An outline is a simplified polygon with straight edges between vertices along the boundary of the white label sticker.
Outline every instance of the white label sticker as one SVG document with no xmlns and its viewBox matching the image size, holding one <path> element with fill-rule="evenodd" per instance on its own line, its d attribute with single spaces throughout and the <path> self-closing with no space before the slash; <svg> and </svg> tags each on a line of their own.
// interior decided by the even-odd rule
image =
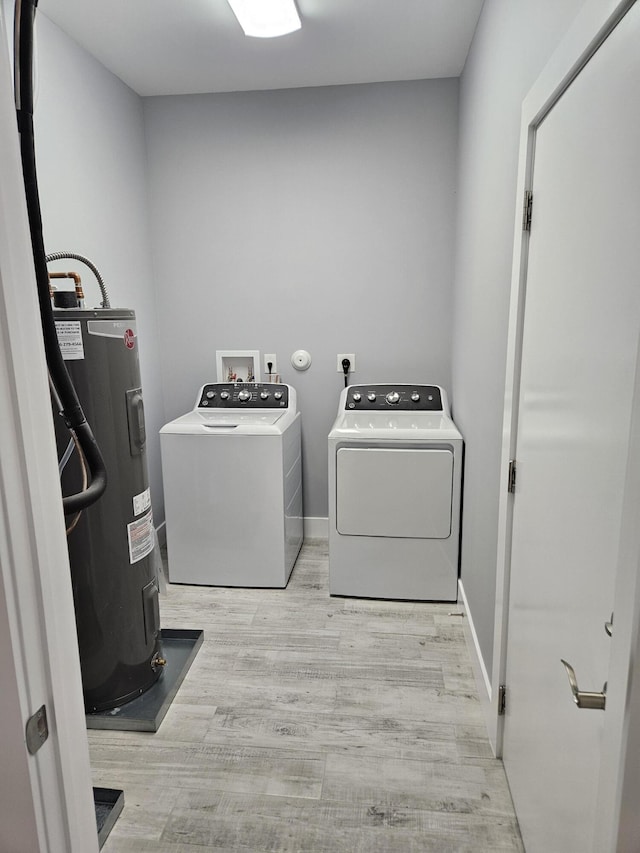
<svg viewBox="0 0 640 853">
<path fill-rule="evenodd" d="M 85 356 L 82 336 L 81 323 L 78 321 L 56 321 L 55 323 L 59 346 L 64 360 L 83 360 Z"/>
<path fill-rule="evenodd" d="M 151 507 L 150 490 L 148 487 L 145 491 L 133 497 L 133 513 L 136 517 Z"/>
<path fill-rule="evenodd" d="M 133 564 L 142 559 L 153 551 L 155 542 L 152 512 L 150 509 L 143 517 L 127 525 L 127 530 L 129 547 L 130 563 Z"/>
</svg>

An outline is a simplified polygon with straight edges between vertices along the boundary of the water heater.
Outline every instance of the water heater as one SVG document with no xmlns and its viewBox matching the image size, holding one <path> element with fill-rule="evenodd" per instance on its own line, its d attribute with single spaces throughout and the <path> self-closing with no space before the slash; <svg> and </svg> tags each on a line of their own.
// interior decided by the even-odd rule
<svg viewBox="0 0 640 853">
<path fill-rule="evenodd" d="M 54 309 L 56 329 L 61 350 L 80 402 L 102 452 L 107 470 L 108 485 L 105 494 L 77 518 L 67 516 L 69 552 L 85 706 L 87 712 L 109 710 L 132 700 L 153 685 L 160 675 L 162 662 L 157 578 L 153 554 L 155 542 L 146 457 L 146 441 L 135 313 L 129 309 Z M 78 453 L 69 439 L 70 433 L 57 417 L 56 431 L 63 495 L 81 491 L 83 474 Z"/>
</svg>

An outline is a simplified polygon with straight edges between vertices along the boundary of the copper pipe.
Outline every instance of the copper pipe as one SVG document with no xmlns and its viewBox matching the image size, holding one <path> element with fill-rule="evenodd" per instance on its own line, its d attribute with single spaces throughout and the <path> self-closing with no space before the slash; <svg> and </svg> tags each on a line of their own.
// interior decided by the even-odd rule
<svg viewBox="0 0 640 853">
<path fill-rule="evenodd" d="M 84 300 L 84 295 L 81 283 L 81 278 L 79 274 L 75 272 L 50 272 L 48 275 L 50 279 L 73 278 L 75 285 L 75 290 L 78 300 Z"/>
</svg>

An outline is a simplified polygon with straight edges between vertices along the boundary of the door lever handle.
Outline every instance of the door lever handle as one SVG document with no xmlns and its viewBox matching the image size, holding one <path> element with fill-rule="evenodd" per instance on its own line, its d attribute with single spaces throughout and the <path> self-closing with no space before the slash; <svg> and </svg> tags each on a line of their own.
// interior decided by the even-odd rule
<svg viewBox="0 0 640 853">
<path fill-rule="evenodd" d="M 610 618 L 610 621 L 604 623 L 604 624 L 605 631 L 610 638 L 612 636 L 613 622 L 614 616 L 613 611 Z"/>
<path fill-rule="evenodd" d="M 605 710 L 606 698 L 606 682 L 601 692 L 597 692 L 581 691 L 578 687 L 576 674 L 572 666 L 566 661 L 561 658 L 561 662 L 564 666 L 567 674 L 574 700 L 578 708 L 583 709 L 588 709 Z"/>
</svg>

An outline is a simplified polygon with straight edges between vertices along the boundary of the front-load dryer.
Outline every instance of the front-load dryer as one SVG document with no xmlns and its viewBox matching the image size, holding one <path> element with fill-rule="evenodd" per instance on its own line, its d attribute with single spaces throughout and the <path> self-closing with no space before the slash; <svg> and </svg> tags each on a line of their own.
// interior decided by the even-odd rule
<svg viewBox="0 0 640 853">
<path fill-rule="evenodd" d="M 463 438 L 451 419 L 445 390 L 436 385 L 376 385 L 351 385 L 341 393 L 337 417 L 329 435 L 329 587 L 332 595 L 411 600 L 457 601 L 463 452 Z"/>
<path fill-rule="evenodd" d="M 236 383 L 210 383 L 201 388 L 193 410 L 166 425 L 160 430 L 165 502 L 168 562 L 170 582 L 237 587 L 286 587 L 303 540 L 301 460 L 301 418 L 297 410 L 295 389 L 285 384 Z"/>
</svg>

